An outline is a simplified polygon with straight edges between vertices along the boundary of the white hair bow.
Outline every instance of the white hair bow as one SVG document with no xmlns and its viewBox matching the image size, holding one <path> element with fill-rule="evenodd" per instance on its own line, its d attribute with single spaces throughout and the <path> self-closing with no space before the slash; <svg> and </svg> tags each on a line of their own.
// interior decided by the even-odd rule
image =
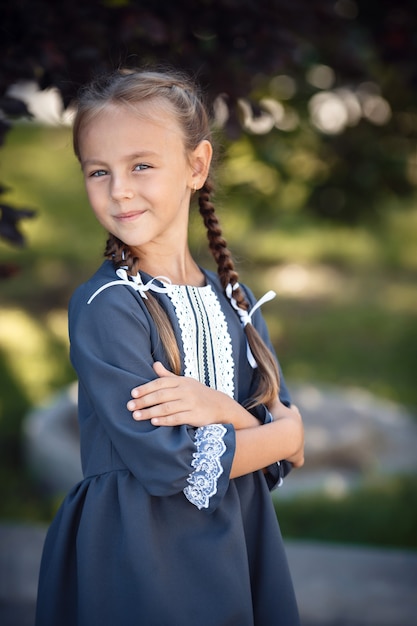
<svg viewBox="0 0 417 626">
<path fill-rule="evenodd" d="M 235 283 L 233 286 L 229 283 L 226 288 L 225 292 L 233 307 L 238 313 L 243 327 L 252 323 L 252 317 L 256 310 L 262 306 L 265 303 L 271 300 L 276 296 L 275 292 L 271 290 L 266 293 L 256 302 L 252 308 L 248 311 L 238 306 L 237 302 L 233 296 L 233 292 L 239 288 L 239 283 Z M 257 365 L 250 348 L 249 343 L 247 343 L 247 357 L 251 367 L 256 369 Z"/>
</svg>

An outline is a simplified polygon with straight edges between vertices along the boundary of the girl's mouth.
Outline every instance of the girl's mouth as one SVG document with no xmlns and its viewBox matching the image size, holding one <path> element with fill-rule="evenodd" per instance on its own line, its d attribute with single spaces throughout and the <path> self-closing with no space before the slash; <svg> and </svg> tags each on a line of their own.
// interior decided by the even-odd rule
<svg viewBox="0 0 417 626">
<path fill-rule="evenodd" d="M 132 211 L 115 215 L 115 219 L 122 222 L 132 221 L 138 218 L 145 213 L 144 209 L 139 211 Z"/>
</svg>

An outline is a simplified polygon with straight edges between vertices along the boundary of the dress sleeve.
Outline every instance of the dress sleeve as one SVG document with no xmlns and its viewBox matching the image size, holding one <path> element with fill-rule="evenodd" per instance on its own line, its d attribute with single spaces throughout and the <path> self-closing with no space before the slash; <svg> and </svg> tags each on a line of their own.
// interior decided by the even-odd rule
<svg viewBox="0 0 417 626">
<path fill-rule="evenodd" d="M 253 323 L 256 328 L 276 359 L 278 366 L 280 377 L 279 399 L 288 408 L 291 404 L 291 397 L 278 359 L 274 348 L 272 344 L 267 326 L 259 308 L 253 315 Z M 282 485 L 284 479 L 293 468 L 292 464 L 285 459 L 271 465 L 266 468 L 265 476 L 269 489 L 273 490 Z M 270 414 L 264 405 L 258 406 L 258 418 L 263 423 L 268 423 Z M 251 290 L 244 286 L 251 306 L 255 304 L 256 300 Z"/>
<path fill-rule="evenodd" d="M 80 288 L 72 298 L 69 309 L 70 357 L 77 374 L 85 403 L 84 419 L 88 420 L 93 415 L 99 421 L 123 463 L 151 495 L 168 496 L 184 491 L 184 496 L 193 504 L 208 511 L 215 509 L 227 490 L 235 447 L 235 433 L 232 425 L 218 425 L 218 429 L 207 427 L 197 429 L 190 426 L 156 427 L 149 421 L 135 421 L 126 407 L 132 388 L 156 378 L 152 363 L 159 359 L 167 366 L 166 359 L 155 327 L 139 295 L 124 286 L 105 290 L 89 304 L 87 289 Z M 215 450 L 209 445 L 216 441 Z"/>
</svg>

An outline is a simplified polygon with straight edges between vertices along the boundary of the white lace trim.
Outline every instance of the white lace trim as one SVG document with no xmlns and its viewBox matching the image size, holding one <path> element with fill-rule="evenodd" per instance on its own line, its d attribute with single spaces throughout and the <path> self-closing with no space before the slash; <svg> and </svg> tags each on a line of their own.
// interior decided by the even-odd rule
<svg viewBox="0 0 417 626">
<path fill-rule="evenodd" d="M 169 285 L 167 292 L 174 306 L 180 327 L 183 346 L 185 375 L 191 377 L 234 398 L 234 365 L 231 340 L 226 319 L 216 294 L 210 285 L 198 287 L 179 285 Z M 220 459 L 226 449 L 223 439 L 228 430 L 222 424 L 215 424 L 196 429 L 195 442 L 197 451 L 193 456 L 192 466 L 194 469 L 187 479 L 189 484 L 184 490 L 184 494 L 190 502 L 200 509 L 209 507 L 210 498 L 217 493 L 217 482 L 223 471 Z"/>
<path fill-rule="evenodd" d="M 214 424 L 198 428 L 196 431 L 195 444 L 196 442 L 197 452 L 193 454 L 193 458 L 192 465 L 195 469 L 187 479 L 189 484 L 183 491 L 188 500 L 200 510 L 209 506 L 210 498 L 217 493 L 217 483 L 219 478 L 223 472 L 223 468 L 220 462 L 220 458 L 227 449 L 223 439 L 228 430 L 221 424 Z"/>
<path fill-rule="evenodd" d="M 167 292 L 174 306 L 179 323 L 184 351 L 184 357 L 185 375 L 195 378 L 211 387 L 221 391 L 234 398 L 234 364 L 231 339 L 228 329 L 226 319 L 218 299 L 210 285 L 201 288 L 181 285 L 169 285 Z"/>
<path fill-rule="evenodd" d="M 184 350 L 184 375 L 201 381 L 201 374 L 198 357 L 200 351 L 199 346 L 196 346 L 196 338 L 199 334 L 197 331 L 197 324 L 194 313 L 190 305 L 187 295 L 187 287 L 178 285 L 170 288 L 168 294 L 174 306 L 178 320 L 181 332 L 181 336 Z"/>
</svg>

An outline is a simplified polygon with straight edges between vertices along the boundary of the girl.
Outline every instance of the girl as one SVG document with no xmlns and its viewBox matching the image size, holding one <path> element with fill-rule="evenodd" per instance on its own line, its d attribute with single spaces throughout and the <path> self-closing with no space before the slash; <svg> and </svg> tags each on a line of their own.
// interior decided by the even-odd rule
<svg viewBox="0 0 417 626">
<path fill-rule="evenodd" d="M 290 467 L 303 464 L 303 429 L 300 415 L 290 400 L 269 341 L 265 324 L 251 292 L 240 284 L 211 202 L 212 186 L 209 175 L 212 153 L 208 115 L 194 86 L 185 77 L 172 72 L 120 71 L 101 79 L 82 91 L 74 124 L 74 148 L 81 165 L 89 201 L 98 220 L 109 233 L 104 262 L 95 275 L 74 293 L 69 308 L 71 359 L 79 379 L 79 419 L 84 480 L 68 494 L 48 532 L 41 565 L 36 626 L 297 626 L 299 622 L 293 589 L 269 489 L 280 483 Z M 189 201 L 195 191 L 218 270 L 217 275 L 200 267 L 192 257 L 187 242 Z"/>
</svg>

